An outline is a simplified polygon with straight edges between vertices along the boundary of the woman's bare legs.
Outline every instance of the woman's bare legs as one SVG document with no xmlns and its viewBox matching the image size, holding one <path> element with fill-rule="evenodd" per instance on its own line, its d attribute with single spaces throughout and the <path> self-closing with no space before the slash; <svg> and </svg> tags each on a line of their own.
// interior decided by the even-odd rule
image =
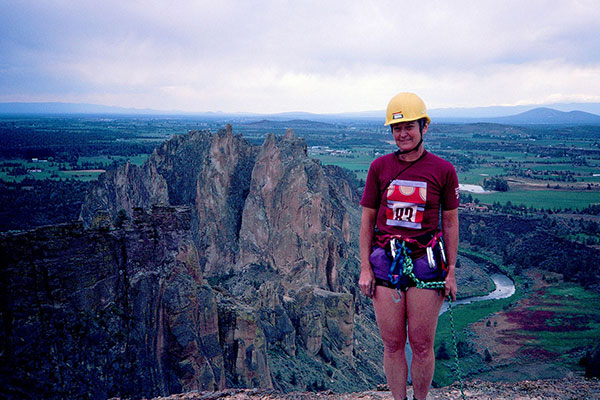
<svg viewBox="0 0 600 400">
<path fill-rule="evenodd" d="M 408 337 L 413 353 L 411 368 L 411 375 L 415 399 L 425 399 L 432 381 L 435 365 L 435 359 L 433 347 L 439 312 L 444 299 L 436 290 L 410 288 L 402 296 L 398 304 L 393 301 L 399 297 L 396 290 L 377 285 L 373 299 L 374 308 L 380 333 L 384 346 L 384 353 L 383 362 L 387 380 L 395 400 L 403 400 L 406 396 L 406 389 L 408 370 L 405 349 L 408 327 Z"/>
<path fill-rule="evenodd" d="M 396 290 L 381 286 L 376 286 L 373 298 L 373 303 L 379 330 L 384 346 L 384 354 L 383 359 L 384 369 L 390 389 L 395 400 L 402 400 L 406 398 L 406 390 L 408 371 L 405 349 L 407 337 L 406 312 L 406 296 L 403 294 L 399 302 L 395 303 L 393 298 L 398 298 L 398 294 Z"/>
<path fill-rule="evenodd" d="M 409 341 L 413 354 L 411 366 L 411 376 L 415 399 L 425 399 L 429 390 L 433 377 L 435 366 L 435 357 L 433 348 L 436 328 L 440 309 L 445 298 L 437 290 L 423 289 L 412 287 L 405 294 L 408 325 L 408 333 Z"/>
</svg>

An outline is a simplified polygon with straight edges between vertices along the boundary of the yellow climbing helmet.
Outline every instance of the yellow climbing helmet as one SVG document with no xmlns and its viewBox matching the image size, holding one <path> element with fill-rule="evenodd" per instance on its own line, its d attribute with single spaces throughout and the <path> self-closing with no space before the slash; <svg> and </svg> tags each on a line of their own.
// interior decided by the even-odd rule
<svg viewBox="0 0 600 400">
<path fill-rule="evenodd" d="M 425 104 L 421 98 L 412 93 L 406 92 L 402 92 L 393 97 L 389 102 L 387 108 L 385 126 L 402 122 L 414 121 L 425 118 L 429 124 L 431 120 L 427 113 Z"/>
</svg>

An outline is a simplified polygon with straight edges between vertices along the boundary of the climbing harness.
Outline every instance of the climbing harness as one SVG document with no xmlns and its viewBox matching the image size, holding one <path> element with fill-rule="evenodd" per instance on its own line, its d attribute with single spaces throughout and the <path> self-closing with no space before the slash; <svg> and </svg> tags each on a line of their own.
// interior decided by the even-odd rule
<svg viewBox="0 0 600 400">
<path fill-rule="evenodd" d="M 453 350 L 455 358 L 455 369 L 458 380 L 461 393 L 463 400 L 466 400 L 466 396 L 464 392 L 463 382 L 462 378 L 462 374 L 459 363 L 458 346 L 457 347 L 456 333 L 453 316 L 453 311 L 452 304 L 453 302 L 451 296 L 448 296 L 449 307 L 448 307 L 451 329 L 453 346 Z"/>
<path fill-rule="evenodd" d="M 398 293 L 398 297 L 393 297 L 394 302 L 398 303 L 400 301 L 402 288 L 406 286 L 407 280 L 411 280 L 417 288 L 441 290 L 445 288 L 445 280 L 433 281 L 426 282 L 418 278 L 415 274 L 413 261 L 410 256 L 411 250 L 407 248 L 407 243 L 411 243 L 415 244 L 419 247 L 424 247 L 426 251 L 430 270 L 437 268 L 433 250 L 436 245 L 442 246 L 440 248 L 442 267 L 445 270 L 446 261 L 440 231 L 433 236 L 433 238 L 424 246 L 416 240 L 408 238 L 402 238 L 394 236 L 389 239 L 389 243 L 392 260 L 388 274 L 388 278 Z"/>
</svg>

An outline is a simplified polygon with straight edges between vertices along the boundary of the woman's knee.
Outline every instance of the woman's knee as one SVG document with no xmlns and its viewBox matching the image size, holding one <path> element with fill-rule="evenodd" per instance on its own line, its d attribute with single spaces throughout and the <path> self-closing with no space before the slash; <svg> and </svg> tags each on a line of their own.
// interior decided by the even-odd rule
<svg viewBox="0 0 600 400">
<path fill-rule="evenodd" d="M 411 340 L 410 343 L 413 354 L 413 357 L 420 359 L 425 359 L 431 357 L 434 353 L 433 344 L 433 340 L 421 339 Z"/>
<path fill-rule="evenodd" d="M 390 353 L 402 352 L 406 351 L 405 350 L 406 339 L 398 338 L 386 338 L 382 337 L 383 344 L 384 346 L 384 350 Z"/>
</svg>

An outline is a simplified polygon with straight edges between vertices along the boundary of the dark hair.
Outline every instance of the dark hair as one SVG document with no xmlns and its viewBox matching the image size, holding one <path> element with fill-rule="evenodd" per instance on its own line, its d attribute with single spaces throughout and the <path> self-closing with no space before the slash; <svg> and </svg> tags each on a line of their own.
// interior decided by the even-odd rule
<svg viewBox="0 0 600 400">
<path fill-rule="evenodd" d="M 423 134 L 423 129 L 425 125 L 426 121 L 426 118 L 422 118 L 418 120 L 419 125 L 420 133 Z"/>
</svg>

